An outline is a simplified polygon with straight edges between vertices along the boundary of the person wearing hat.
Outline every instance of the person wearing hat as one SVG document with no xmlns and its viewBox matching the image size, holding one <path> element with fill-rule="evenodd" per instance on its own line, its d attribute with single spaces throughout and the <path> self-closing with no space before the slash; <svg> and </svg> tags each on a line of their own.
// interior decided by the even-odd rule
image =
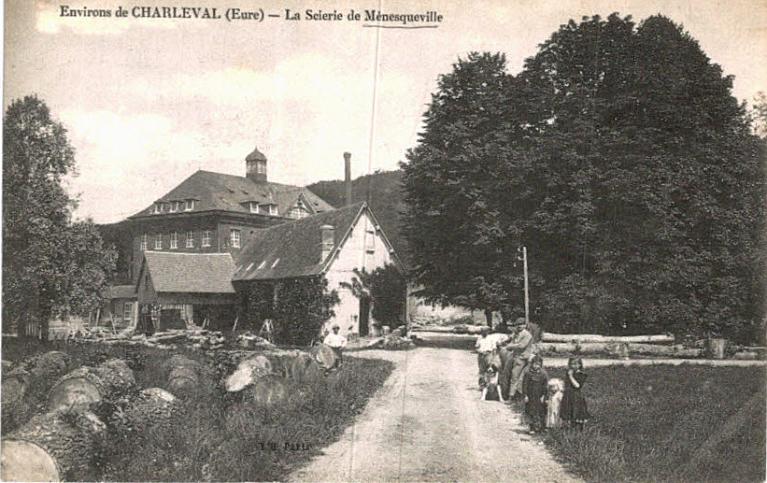
<svg viewBox="0 0 767 483">
<path fill-rule="evenodd" d="M 341 328 L 335 323 L 332 328 L 332 333 L 327 334 L 322 342 L 332 349 L 337 357 L 334 367 L 336 367 L 340 365 L 342 361 L 342 350 L 347 346 L 347 338 L 339 333 Z"/>
<path fill-rule="evenodd" d="M 521 386 L 523 373 L 533 355 L 535 354 L 535 341 L 530 327 L 526 324 L 525 319 L 520 317 L 515 322 L 514 326 L 517 332 L 515 337 L 503 348 L 507 351 L 513 351 L 511 355 L 507 360 L 506 369 L 502 375 L 501 385 L 504 399 L 515 399 L 521 396 Z"/>
</svg>

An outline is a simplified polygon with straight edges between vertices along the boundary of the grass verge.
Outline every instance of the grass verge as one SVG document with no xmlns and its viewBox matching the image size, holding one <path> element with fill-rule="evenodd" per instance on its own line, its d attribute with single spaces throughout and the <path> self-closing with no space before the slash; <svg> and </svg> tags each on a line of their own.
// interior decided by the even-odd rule
<svg viewBox="0 0 767 483">
<path fill-rule="evenodd" d="M 589 481 L 607 482 L 624 481 L 765 481 L 765 368 L 683 366 L 672 366 L 587 368 L 589 379 L 584 388 L 593 420 L 583 431 L 563 430 L 548 432 L 544 442 L 557 457 L 577 474 Z M 564 370 L 549 372 L 551 377 L 564 377 Z"/>
</svg>

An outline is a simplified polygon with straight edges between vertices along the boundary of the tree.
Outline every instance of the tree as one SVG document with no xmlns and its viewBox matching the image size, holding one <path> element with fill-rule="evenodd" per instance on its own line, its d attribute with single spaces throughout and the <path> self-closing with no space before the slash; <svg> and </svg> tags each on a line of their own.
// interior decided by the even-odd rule
<svg viewBox="0 0 767 483">
<path fill-rule="evenodd" d="M 419 144 L 407 153 L 407 163 L 402 163 L 404 195 L 407 207 L 401 221 L 408 243 L 415 282 L 423 288 L 420 295 L 433 302 L 456 304 L 474 309 L 497 310 L 509 302 L 509 286 L 519 282 L 519 277 L 510 273 L 508 261 L 515 251 L 514 240 L 517 234 L 504 218 L 499 206 L 509 201 L 509 178 L 503 175 L 509 170 L 507 160 L 512 158 L 510 138 L 519 128 L 514 123 L 514 104 L 510 87 L 514 79 L 505 72 L 506 62 L 503 54 L 483 54 L 473 53 L 453 65 L 453 71 L 439 78 L 438 89 L 424 118 L 425 129 L 419 136 Z"/>
<path fill-rule="evenodd" d="M 350 290 L 353 295 L 359 299 L 368 299 L 372 304 L 372 317 L 380 324 L 395 328 L 403 323 L 407 293 L 407 284 L 406 279 L 398 268 L 390 263 L 371 272 L 363 270 L 354 269 L 354 276 L 351 282 L 341 282 L 341 286 Z"/>
<path fill-rule="evenodd" d="M 681 332 L 734 334 L 754 322 L 753 293 L 749 288 L 757 240 L 755 229 L 764 213 L 758 200 L 763 182 L 754 138 L 749 133 L 743 109 L 731 94 L 732 80 L 705 56 L 696 41 L 665 16 L 648 17 L 636 30 L 630 19 L 611 15 L 607 21 L 595 17 L 565 26 L 543 45 L 540 54 L 527 62 L 525 75 L 538 98 L 550 99 L 540 104 L 555 113 L 549 132 L 540 136 L 535 162 L 552 194 L 535 212 L 540 223 L 531 234 L 542 246 L 559 246 L 560 263 L 544 263 L 551 268 L 543 295 L 549 318 L 561 317 L 563 312 L 580 327 L 596 325 L 608 331 L 668 330 Z"/>
<path fill-rule="evenodd" d="M 515 78 L 502 75 L 502 64 L 494 64 L 502 83 L 487 82 L 485 65 L 491 54 L 473 54 L 442 78 L 425 117 L 425 131 L 403 167 L 406 199 L 410 205 L 405 231 L 418 266 L 418 280 L 425 284 L 432 298 L 472 306 L 515 305 L 518 279 L 509 275 L 511 246 L 528 245 L 534 304 L 549 329 L 594 330 L 610 333 L 663 331 L 751 338 L 762 317 L 758 255 L 763 247 L 765 185 L 764 144 L 751 133 L 746 109 L 731 95 L 732 83 L 682 28 L 663 16 L 649 17 L 639 25 L 614 13 L 606 19 L 596 16 L 563 24 L 539 49 Z M 471 260 L 456 271 L 454 259 L 463 257 Z M 488 112 L 485 98 L 502 106 Z M 455 273 L 466 274 L 464 284 L 455 282 Z"/>
<path fill-rule="evenodd" d="M 62 186 L 62 178 L 68 174 L 74 174 L 75 164 L 74 152 L 67 139 L 65 127 L 53 120 L 47 106 L 35 96 L 11 102 L 4 117 L 3 172 L 3 320 L 12 327 L 30 321 L 39 321 L 43 334 L 47 334 L 47 322 L 52 316 L 84 313 L 96 306 L 107 278 L 113 269 L 115 255 L 113 250 L 105 248 L 97 231 L 90 221 L 71 223 L 71 212 L 77 201 L 68 196 Z"/>
</svg>

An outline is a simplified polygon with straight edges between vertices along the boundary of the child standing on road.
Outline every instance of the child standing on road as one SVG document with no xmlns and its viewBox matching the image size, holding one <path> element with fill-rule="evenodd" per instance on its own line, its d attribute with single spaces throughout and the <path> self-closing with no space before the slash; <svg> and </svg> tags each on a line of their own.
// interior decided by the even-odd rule
<svg viewBox="0 0 767 483">
<path fill-rule="evenodd" d="M 568 362 L 568 369 L 565 381 L 565 389 L 561 406 L 561 418 L 568 427 L 573 427 L 577 429 L 582 429 L 584 425 L 590 418 L 585 398 L 582 393 L 581 389 L 586 380 L 586 375 L 583 369 L 583 361 L 579 358 L 570 358 Z"/>
<path fill-rule="evenodd" d="M 522 385 L 522 390 L 524 395 L 525 407 L 525 415 L 530 428 L 531 434 L 545 430 L 546 406 L 546 401 L 548 377 L 546 372 L 543 368 L 543 360 L 539 355 L 535 355 L 532 359 L 529 369 L 523 378 Z"/>
</svg>

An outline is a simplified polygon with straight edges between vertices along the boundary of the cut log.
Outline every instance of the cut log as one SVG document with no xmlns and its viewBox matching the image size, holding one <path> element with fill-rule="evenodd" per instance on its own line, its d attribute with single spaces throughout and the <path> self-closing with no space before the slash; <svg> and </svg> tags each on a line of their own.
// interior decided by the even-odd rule
<svg viewBox="0 0 767 483">
<path fill-rule="evenodd" d="M 48 402 L 48 410 L 52 411 L 74 407 L 87 409 L 91 404 L 101 401 L 106 398 L 114 398 L 126 393 L 136 384 L 132 371 L 122 359 L 111 359 L 96 367 L 83 366 L 67 374 L 57 381 L 49 393 Z"/>
<path fill-rule="evenodd" d="M 179 408 L 179 401 L 172 393 L 160 388 L 148 388 L 130 398 L 113 413 L 110 418 L 111 425 L 116 431 L 121 432 L 131 431 L 136 432 L 143 432 L 151 428 L 166 427 L 170 428 L 172 417 Z"/>
<path fill-rule="evenodd" d="M 312 357 L 316 360 L 323 369 L 328 370 L 335 366 L 337 357 L 334 351 L 328 346 L 324 344 L 318 344 L 312 347 L 311 352 Z"/>
<path fill-rule="evenodd" d="M 544 342 L 538 344 L 539 349 L 545 353 L 590 354 L 601 354 L 625 357 L 629 355 L 655 355 L 669 357 L 701 357 L 701 350 L 696 348 L 686 348 L 681 345 L 661 345 L 625 343 L 548 343 Z"/>
<path fill-rule="evenodd" d="M 678 357 L 691 358 L 701 357 L 704 353 L 700 349 L 694 348 L 687 348 L 680 344 L 667 346 L 646 344 L 629 344 L 629 351 L 631 354 L 646 355 L 652 355 Z"/>
<path fill-rule="evenodd" d="M 542 342 L 579 343 L 653 343 L 657 344 L 672 343 L 676 340 L 673 335 L 651 335 L 629 336 L 605 336 L 594 334 L 559 334 L 542 332 Z"/>
<path fill-rule="evenodd" d="M 30 357 L 25 359 L 8 372 L 4 374 L 2 386 L 3 402 L 6 403 L 6 390 L 8 402 L 13 402 L 24 397 L 28 390 L 33 386 L 35 390 L 44 394 L 50 389 L 53 384 L 71 368 L 72 364 L 71 357 L 60 351 L 51 351 Z"/>
<path fill-rule="evenodd" d="M 178 354 L 170 357 L 166 364 L 167 377 L 168 383 L 167 387 L 170 392 L 177 396 L 187 396 L 198 392 L 201 390 L 209 390 L 211 385 L 211 373 L 201 363 Z"/>
<path fill-rule="evenodd" d="M 757 360 L 764 359 L 764 355 L 756 351 L 739 351 L 732 355 L 733 359 L 744 360 Z"/>
<path fill-rule="evenodd" d="M 106 426 L 92 413 L 80 410 L 67 410 L 48 413 L 36 416 L 20 428 L 2 440 L 2 481 L 34 481 L 91 480 L 95 479 L 93 459 L 105 433 Z"/>
<path fill-rule="evenodd" d="M 288 374 L 289 378 L 300 383 L 310 383 L 318 380 L 323 376 L 323 371 L 317 362 L 308 354 L 300 354 L 291 361 Z"/>
<path fill-rule="evenodd" d="M 243 398 L 243 402 L 251 402 L 264 407 L 272 407 L 275 405 L 283 403 L 288 399 L 288 386 L 286 380 L 277 376 L 269 375 L 264 377 L 257 379 L 254 384 L 247 386 L 242 392 Z"/>
<path fill-rule="evenodd" d="M 235 371 L 225 379 L 224 384 L 226 391 L 231 392 L 237 392 L 254 383 L 260 378 L 273 373 L 271 361 L 262 355 L 256 355 L 240 361 Z"/>
</svg>

